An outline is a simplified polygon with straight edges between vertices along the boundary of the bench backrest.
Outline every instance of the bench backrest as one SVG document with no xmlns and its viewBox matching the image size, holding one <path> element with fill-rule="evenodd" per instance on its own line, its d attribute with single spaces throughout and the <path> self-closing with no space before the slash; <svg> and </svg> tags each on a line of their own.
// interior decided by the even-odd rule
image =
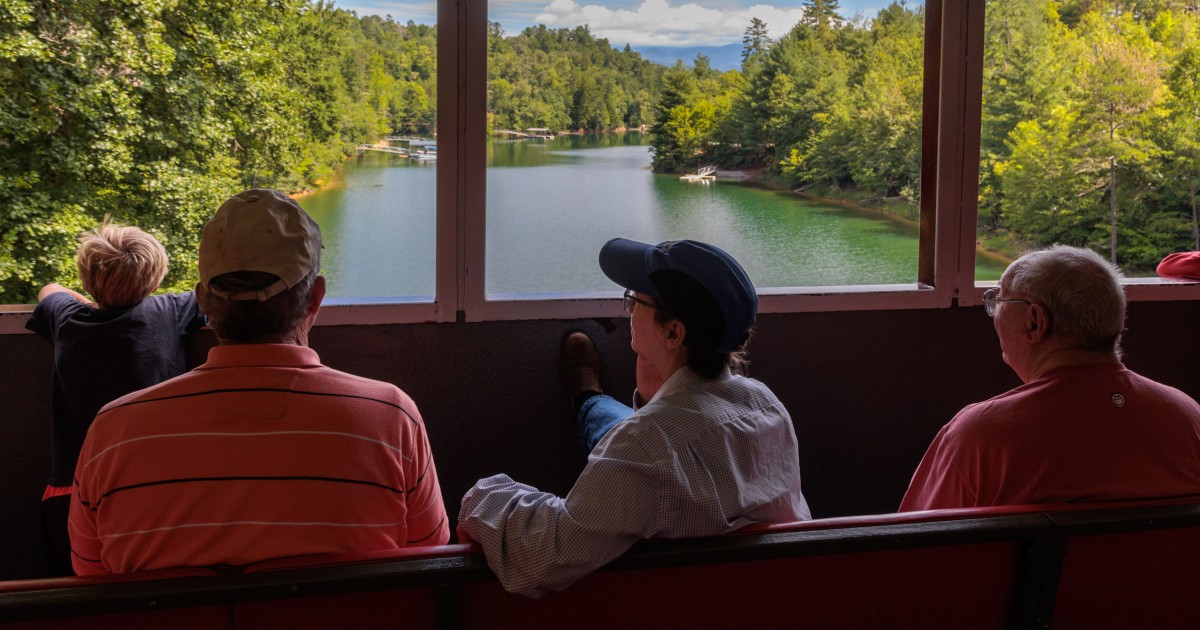
<svg viewBox="0 0 1200 630">
<path fill-rule="evenodd" d="M 1022 559 L 1022 546 L 1014 541 L 912 548 L 607 572 L 595 574 L 560 593 L 551 593 L 536 601 L 508 594 L 495 582 L 467 583 L 460 590 L 463 629 L 550 627 L 556 620 L 571 619 L 573 628 L 653 627 L 744 628 L 799 627 L 822 628 L 940 627 L 949 628 L 1007 628 L 1010 624 Z"/>
<path fill-rule="evenodd" d="M 1053 601 L 1052 624 L 1054 628 L 1137 628 L 1200 627 L 1200 505 L 1191 510 L 1176 508 L 1164 510 L 1146 508 L 1134 519 L 1081 518 L 1079 514 L 1057 514 L 1051 516 L 1060 535 L 1054 553 L 1062 558 L 1061 569 Z"/>
<path fill-rule="evenodd" d="M 1160 626 L 1200 621 L 1195 567 L 1200 566 L 1200 504 L 1107 508 L 1083 507 L 967 510 L 831 519 L 705 539 L 647 542 L 563 592 L 532 600 L 503 592 L 476 547 L 452 545 L 415 552 L 281 560 L 262 563 L 243 575 L 123 576 L 117 584 L 72 578 L 40 581 L 33 590 L 0 584 L 0 621 L 13 621 L 12 627 L 230 628 L 404 626 L 408 628 L 497 628 L 548 625 L 568 618 L 578 628 L 648 625 L 715 627 L 879 627 L 917 626 L 931 628 L 1093 627 L 1097 625 Z"/>
</svg>

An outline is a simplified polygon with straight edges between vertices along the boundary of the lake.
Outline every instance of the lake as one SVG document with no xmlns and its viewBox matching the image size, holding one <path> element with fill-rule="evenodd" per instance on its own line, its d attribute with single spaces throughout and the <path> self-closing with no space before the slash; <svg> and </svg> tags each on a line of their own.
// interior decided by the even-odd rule
<svg viewBox="0 0 1200 630">
<path fill-rule="evenodd" d="M 597 255 L 604 242 L 616 236 L 649 242 L 688 238 L 713 243 L 735 255 L 758 287 L 914 283 L 917 277 L 918 226 L 872 211 L 815 203 L 788 192 L 723 181 L 708 185 L 682 182 L 677 176 L 650 172 L 650 151 L 644 133 L 560 136 L 552 140 L 493 140 L 488 142 L 486 288 L 489 293 L 524 294 L 619 290 L 598 270 Z M 435 209 L 435 162 L 411 160 L 391 154 L 369 153 L 347 161 L 341 185 L 322 190 L 300 200 L 321 226 L 325 240 L 323 264 L 331 298 L 421 297 L 434 295 Z M 980 258 L 976 272 L 979 279 L 997 279 L 1005 264 Z"/>
</svg>

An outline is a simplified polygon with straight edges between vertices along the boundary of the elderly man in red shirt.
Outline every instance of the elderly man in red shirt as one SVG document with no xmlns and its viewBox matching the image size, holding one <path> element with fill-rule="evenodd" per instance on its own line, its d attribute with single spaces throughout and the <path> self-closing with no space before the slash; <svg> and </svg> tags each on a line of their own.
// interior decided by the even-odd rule
<svg viewBox="0 0 1200 630">
<path fill-rule="evenodd" d="M 1170 497 L 1200 493 L 1200 405 L 1186 394 L 1132 372 L 1122 364 L 1119 343 L 1124 326 L 1126 301 L 1117 270 L 1093 251 L 1062 246 L 1021 256 L 1004 272 L 999 287 L 984 294 L 985 311 L 993 317 L 1004 359 L 1025 384 L 989 400 L 967 406 L 939 432 L 916 471 L 901 506 L 901 511 L 946 508 Z"/>
</svg>

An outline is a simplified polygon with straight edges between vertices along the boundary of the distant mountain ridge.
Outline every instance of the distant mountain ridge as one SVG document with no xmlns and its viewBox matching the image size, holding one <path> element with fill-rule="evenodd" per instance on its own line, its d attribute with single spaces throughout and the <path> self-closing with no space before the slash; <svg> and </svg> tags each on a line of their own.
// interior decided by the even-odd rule
<svg viewBox="0 0 1200 630">
<path fill-rule="evenodd" d="M 685 66 L 692 66 L 697 54 L 703 54 L 709 57 L 711 67 L 720 71 L 739 69 L 741 65 L 742 43 L 732 43 L 721 46 L 702 46 L 680 47 L 652 46 L 645 47 L 631 46 L 634 51 L 639 52 L 646 60 L 664 65 L 671 66 L 681 59 Z"/>
</svg>

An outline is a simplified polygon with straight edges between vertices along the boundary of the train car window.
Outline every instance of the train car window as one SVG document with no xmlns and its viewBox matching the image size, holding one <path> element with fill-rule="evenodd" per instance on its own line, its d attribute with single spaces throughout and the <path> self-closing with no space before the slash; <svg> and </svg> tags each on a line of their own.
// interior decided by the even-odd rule
<svg viewBox="0 0 1200 630">
<path fill-rule="evenodd" d="M 1169 3 L 1144 3 L 1116 13 L 1093 3 L 1002 0 L 908 3 L 814 1 L 743 9 L 648 3 L 632 8 L 612 3 L 559 2 L 536 6 L 447 0 L 392 16 L 375 0 L 237 7 L 243 20 L 180 4 L 150 16 L 94 15 L 81 11 L 23 14 L 16 26 L 24 35 L 0 81 L 13 109 L 46 115 L 7 118 L 1 131 L 0 198 L 13 200 L 0 223 L 0 332 L 18 332 L 38 287 L 53 280 L 72 285 L 74 238 L 104 214 L 145 227 L 163 240 L 173 257 L 165 291 L 192 287 L 199 228 L 230 189 L 267 185 L 299 192 L 327 235 L 325 270 L 331 289 L 321 324 L 620 316 L 619 294 L 594 264 L 599 247 L 613 235 L 650 241 L 690 237 L 715 243 L 741 259 L 762 294 L 762 312 L 978 306 L 981 293 L 1022 249 L 1058 242 L 1086 245 L 1112 257 L 1127 272 L 1131 299 L 1193 299 L 1200 287 L 1152 279 L 1154 266 L 1166 253 L 1196 248 L 1200 90 L 1195 85 L 1200 18 Z"/>
<path fill-rule="evenodd" d="M 1112 260 L 1131 278 L 1153 277 L 1158 262 L 1169 253 L 1200 248 L 1196 219 L 1197 184 L 1200 180 L 1200 82 L 1196 81 L 1200 65 L 1200 20 L 1192 11 L 1168 2 L 1109 6 L 1102 3 L 988 0 L 984 27 L 983 100 L 981 131 L 977 261 L 998 260 L 1000 268 L 1023 250 L 1060 243 L 1092 248 Z M 992 266 L 978 280 L 996 280 Z"/>
<path fill-rule="evenodd" d="M 688 238 L 714 243 L 737 256 L 759 288 L 916 284 L 918 272 L 924 37 L 924 7 L 895 4 L 864 9 L 829 2 L 701 9 L 693 5 L 647 3 L 632 9 L 596 1 L 548 4 L 537 16 L 517 12 L 504 3 L 488 7 L 486 293 L 491 298 L 614 290 L 595 263 L 601 245 L 615 235 L 651 242 Z"/>
</svg>

